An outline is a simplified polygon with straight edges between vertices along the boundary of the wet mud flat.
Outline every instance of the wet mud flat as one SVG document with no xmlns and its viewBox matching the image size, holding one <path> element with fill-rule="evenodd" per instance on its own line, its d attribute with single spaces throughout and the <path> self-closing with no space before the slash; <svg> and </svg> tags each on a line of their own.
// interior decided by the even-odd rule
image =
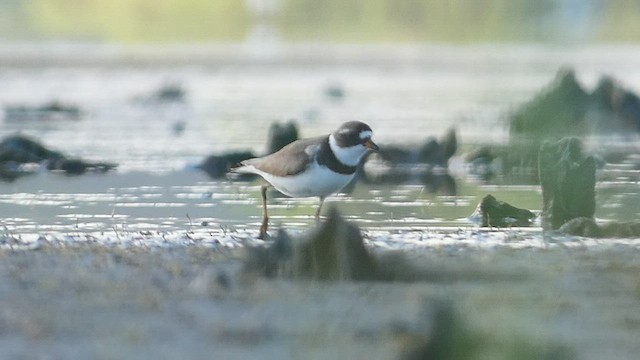
<svg viewBox="0 0 640 360">
<path fill-rule="evenodd" d="M 257 359 L 326 359 L 335 358 L 408 359 L 416 358 L 416 349 L 434 339 L 467 351 L 446 358 L 539 359 L 631 359 L 640 351 L 640 250 L 637 243 L 552 236 L 543 242 L 539 233 L 511 231 L 458 231 L 451 229 L 419 234 L 365 234 L 366 247 L 378 255 L 397 251 L 426 275 L 413 282 L 330 282 L 261 278 L 243 272 L 246 248 L 208 234 L 176 234 L 177 238 L 192 238 L 191 243 L 168 246 L 111 246 L 101 243 L 42 240 L 31 251 L 5 242 L 0 254 L 0 302 L 0 355 L 4 358 L 29 359 L 89 358 L 94 359 L 192 358 Z M 443 304 L 454 313 L 443 322 L 454 326 L 441 331 L 443 319 L 437 313 Z M 242 232 L 226 235 L 250 247 L 251 237 Z M 380 246 L 388 242 L 392 236 L 401 250 Z M 496 240 L 492 246 L 476 246 L 491 239 Z"/>
</svg>

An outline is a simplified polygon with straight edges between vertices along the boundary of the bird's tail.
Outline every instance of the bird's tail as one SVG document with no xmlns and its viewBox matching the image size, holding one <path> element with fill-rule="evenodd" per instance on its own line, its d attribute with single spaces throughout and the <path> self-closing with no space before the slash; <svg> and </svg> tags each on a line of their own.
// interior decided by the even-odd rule
<svg viewBox="0 0 640 360">
<path fill-rule="evenodd" d="M 252 167 L 248 165 L 243 161 L 233 165 L 229 167 L 229 172 L 234 173 L 242 174 L 245 173 L 252 173 L 251 169 Z"/>
</svg>

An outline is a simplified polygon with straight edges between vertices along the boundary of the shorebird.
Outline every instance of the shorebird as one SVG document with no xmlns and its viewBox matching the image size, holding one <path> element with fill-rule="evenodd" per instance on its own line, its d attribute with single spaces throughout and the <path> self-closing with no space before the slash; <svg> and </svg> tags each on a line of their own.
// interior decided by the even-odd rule
<svg viewBox="0 0 640 360">
<path fill-rule="evenodd" d="M 238 173 L 251 173 L 259 175 L 277 190 L 290 197 L 319 197 L 319 203 L 315 216 L 317 223 L 325 198 L 338 192 L 354 178 L 359 163 L 366 153 L 370 151 L 378 151 L 378 147 L 371 139 L 373 134 L 372 130 L 367 124 L 357 121 L 351 121 L 343 124 L 331 134 L 319 137 L 294 141 L 277 152 L 263 157 L 254 158 L 243 161 L 240 165 L 231 170 Z M 267 194 L 268 185 L 262 185 L 261 190 L 263 217 L 259 237 L 261 239 L 265 238 L 268 227 Z"/>
</svg>

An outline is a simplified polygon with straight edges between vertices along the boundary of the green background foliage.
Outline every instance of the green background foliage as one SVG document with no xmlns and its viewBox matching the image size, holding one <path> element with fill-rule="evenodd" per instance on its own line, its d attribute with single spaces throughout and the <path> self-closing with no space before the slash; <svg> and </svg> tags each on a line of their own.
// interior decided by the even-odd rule
<svg viewBox="0 0 640 360">
<path fill-rule="evenodd" d="M 0 38 L 13 40 L 22 39 L 68 39 L 113 42 L 176 42 L 237 41 L 245 39 L 257 25 L 266 25 L 283 39 L 291 41 L 368 42 L 516 42 L 579 41 L 602 42 L 640 40 L 640 3 L 630 0 L 605 1 L 499 0 L 289 0 L 273 0 L 265 2 L 276 4 L 273 11 L 255 11 L 255 5 L 260 0 L 109 0 L 4 0 L 0 5 Z"/>
</svg>

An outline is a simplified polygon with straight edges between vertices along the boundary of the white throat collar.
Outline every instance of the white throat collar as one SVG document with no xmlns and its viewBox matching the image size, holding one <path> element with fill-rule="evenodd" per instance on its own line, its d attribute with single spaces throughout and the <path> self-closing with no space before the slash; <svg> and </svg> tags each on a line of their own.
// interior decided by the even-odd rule
<svg viewBox="0 0 640 360">
<path fill-rule="evenodd" d="M 350 166 L 357 166 L 360 161 L 362 157 L 368 150 L 365 146 L 359 144 L 349 147 L 340 147 L 337 143 L 332 133 L 329 137 L 329 145 L 335 156 L 339 161 L 345 165 Z"/>
</svg>

